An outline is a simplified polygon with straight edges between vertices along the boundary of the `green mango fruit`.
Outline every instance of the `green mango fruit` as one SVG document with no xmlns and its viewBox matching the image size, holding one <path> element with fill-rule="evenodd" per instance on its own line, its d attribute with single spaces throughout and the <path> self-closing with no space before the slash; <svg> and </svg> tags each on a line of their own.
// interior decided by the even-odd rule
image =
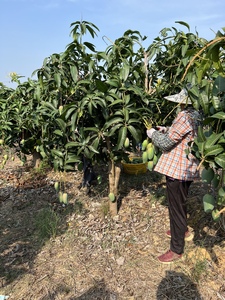
<svg viewBox="0 0 225 300">
<path fill-rule="evenodd" d="M 152 147 L 150 148 L 148 148 L 147 151 L 148 160 L 152 160 L 154 156 L 154 148 Z"/>
<path fill-rule="evenodd" d="M 144 151 L 142 155 L 143 164 L 144 162 L 145 164 L 148 160 L 148 156 L 147 151 Z"/>
<path fill-rule="evenodd" d="M 147 149 L 154 148 L 153 144 L 151 142 L 147 144 Z"/>
<path fill-rule="evenodd" d="M 143 141 L 142 144 L 142 150 L 144 151 L 146 148 L 148 144 L 148 140 L 147 139 Z"/>
<path fill-rule="evenodd" d="M 113 202 L 115 201 L 115 197 L 114 193 L 110 192 L 112 193 L 109 193 L 108 198 L 109 196 L 110 201 Z"/>
<path fill-rule="evenodd" d="M 63 194 L 60 190 L 59 193 L 59 195 L 58 193 L 60 203 L 63 203 Z"/>
<path fill-rule="evenodd" d="M 67 193 L 63 193 L 62 196 L 62 202 L 65 204 L 69 203 L 68 202 L 68 194 Z"/>
<path fill-rule="evenodd" d="M 153 161 L 148 161 L 148 163 L 147 167 L 150 172 L 151 170 L 152 172 L 154 165 Z"/>
<path fill-rule="evenodd" d="M 54 185 L 55 190 L 58 192 L 59 188 L 59 182 L 55 182 Z"/>
<path fill-rule="evenodd" d="M 128 136 L 125 140 L 124 145 L 125 148 L 129 147 L 130 142 Z"/>
<path fill-rule="evenodd" d="M 154 167 L 157 163 L 158 161 L 158 159 L 157 155 L 154 155 L 153 160 Z"/>
</svg>

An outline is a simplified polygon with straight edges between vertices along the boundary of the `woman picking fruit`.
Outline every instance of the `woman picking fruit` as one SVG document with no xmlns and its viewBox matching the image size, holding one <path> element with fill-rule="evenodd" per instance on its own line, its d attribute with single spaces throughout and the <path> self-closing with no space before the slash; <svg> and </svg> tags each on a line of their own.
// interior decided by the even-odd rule
<svg viewBox="0 0 225 300">
<path fill-rule="evenodd" d="M 189 142 L 193 141 L 197 134 L 200 118 L 200 114 L 190 106 L 192 104 L 188 96 L 187 90 L 183 89 L 180 93 L 165 97 L 168 100 L 177 103 L 180 108 L 180 111 L 177 115 L 170 128 L 168 128 L 161 126 L 147 130 L 148 137 L 152 139 L 152 143 L 162 151 L 162 154 L 154 170 L 166 176 L 166 194 L 168 203 L 170 223 L 170 229 L 165 234 L 171 238 L 170 244 L 170 248 L 166 253 L 159 256 L 158 259 L 161 263 L 168 264 L 177 260 L 181 259 L 184 251 L 185 240 L 190 240 L 193 238 L 193 234 L 188 231 L 187 222 L 187 209 L 186 202 L 189 188 L 192 182 L 199 177 L 198 166 L 198 161 L 191 153 L 187 154 L 185 151 L 188 147 Z"/>
</svg>

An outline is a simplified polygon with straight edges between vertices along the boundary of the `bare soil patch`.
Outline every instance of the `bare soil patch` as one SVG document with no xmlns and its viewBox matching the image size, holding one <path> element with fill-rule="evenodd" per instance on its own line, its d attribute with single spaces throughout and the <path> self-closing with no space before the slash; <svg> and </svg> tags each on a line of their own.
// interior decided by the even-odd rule
<svg viewBox="0 0 225 300">
<path fill-rule="evenodd" d="M 208 188 L 200 182 L 194 183 L 191 187 L 188 201 L 189 225 L 194 234 L 194 240 L 186 243 L 184 259 L 172 265 L 160 265 L 155 258 L 169 248 L 169 239 L 164 235 L 169 226 L 168 212 L 165 196 L 165 179 L 152 171 L 138 176 L 121 173 L 120 192 L 121 203 L 118 215 L 112 219 L 108 213 L 107 167 L 98 167 L 97 172 L 102 175 L 102 184 L 93 186 L 89 195 L 78 187 L 82 179 L 82 173 L 78 172 L 67 173 L 63 176 L 47 168 L 41 172 L 35 172 L 29 165 L 21 166 L 20 161 L 9 159 L 0 174 L 0 294 L 9 296 L 8 300 L 55 300 L 59 299 L 72 300 L 128 300 L 201 299 L 208 300 L 225 299 L 225 230 L 220 223 L 215 223 L 203 212 L 202 197 Z M 59 201 L 53 183 L 61 178 L 65 181 L 65 189 L 69 196 L 69 205 L 63 206 Z M 42 236 L 40 230 L 40 221 L 46 222 L 46 214 L 49 235 Z"/>
</svg>

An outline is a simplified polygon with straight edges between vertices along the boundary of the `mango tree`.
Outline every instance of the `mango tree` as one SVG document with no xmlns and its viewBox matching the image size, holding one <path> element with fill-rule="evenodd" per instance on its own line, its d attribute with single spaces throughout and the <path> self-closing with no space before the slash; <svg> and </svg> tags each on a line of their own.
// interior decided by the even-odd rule
<svg viewBox="0 0 225 300">
<path fill-rule="evenodd" d="M 71 23 L 71 35 L 73 39 L 64 52 L 59 54 L 55 53 L 43 61 L 42 67 L 34 72 L 38 77 L 38 81 L 26 83 L 18 87 L 16 102 L 9 115 L 11 119 L 21 101 L 27 104 L 26 121 L 20 120 L 20 124 L 34 136 L 32 145 L 29 139 L 25 139 L 25 145 L 38 151 L 42 157 L 48 158 L 54 165 L 55 169 L 68 170 L 74 170 L 74 164 L 80 162 L 83 155 L 93 161 L 103 160 L 109 167 L 109 193 L 111 210 L 113 214 L 117 213 L 118 187 L 121 169 L 121 160 L 127 158 L 129 152 L 134 150 L 136 143 L 142 141 L 146 135 L 143 120 L 144 116 L 152 117 L 155 124 L 169 124 L 174 116 L 174 106 L 170 105 L 163 100 L 163 96 L 180 91 L 180 88 L 191 83 L 191 88 L 189 92 L 195 107 L 203 110 L 206 117 L 210 115 L 213 126 L 217 130 L 216 134 L 223 131 L 223 83 L 223 48 L 223 35 L 218 32 L 219 39 L 214 43 L 209 43 L 204 39 L 190 32 L 189 25 L 183 22 L 177 22 L 189 30 L 187 34 L 174 28 L 164 28 L 145 51 L 142 44 L 146 37 L 142 37 L 139 32 L 127 30 L 122 37 L 112 42 L 105 37 L 110 44 L 105 51 L 96 51 L 93 44 L 84 40 L 89 33 L 93 39 L 97 34 L 98 28 L 92 23 L 84 21 Z M 201 157 L 202 153 L 196 149 L 201 148 L 201 143 L 191 150 Z M 37 121 L 33 125 L 29 120 L 29 111 L 31 116 Z M 221 134 L 220 140 L 220 152 L 223 145 Z M 221 152 L 216 154 L 222 162 Z M 205 139 L 211 134 L 209 130 Z M 207 160 L 203 154 L 205 164 Z"/>
<path fill-rule="evenodd" d="M 55 127 L 51 129 L 51 139 L 47 140 L 40 145 L 39 150 L 42 156 L 51 156 L 55 169 L 74 170 L 74 164 L 81 161 L 82 155 L 91 160 L 104 161 L 108 164 L 110 209 L 113 215 L 117 213 L 118 186 L 120 177 L 122 159 L 126 159 L 128 155 L 127 150 L 132 151 L 132 147 L 136 148 L 136 143 L 141 142 L 144 129 L 142 122 L 142 116 L 153 113 L 148 107 L 150 102 L 149 95 L 145 89 L 145 77 L 143 58 L 144 52 L 142 47 L 138 52 L 134 52 L 134 44 L 141 43 L 142 38 L 139 32 L 127 31 L 124 36 L 117 40 L 103 52 L 96 52 L 94 45 L 88 42 L 83 42 L 84 35 L 90 33 L 93 38 L 96 34 L 97 26 L 84 21 L 71 24 L 73 28 L 71 32 L 73 40 L 62 54 L 54 54 L 44 60 L 43 66 L 36 71 L 40 88 L 40 100 L 42 115 L 46 116 L 46 123 L 49 118 L 55 120 Z"/>
<path fill-rule="evenodd" d="M 218 31 L 214 39 L 206 44 L 202 49 L 198 49 L 195 54 L 189 62 L 183 75 L 183 79 L 190 74 L 192 75 L 192 80 L 195 84 L 190 91 L 190 95 L 193 100 L 198 102 L 199 108 L 203 109 L 204 117 L 203 127 L 199 129 L 198 136 L 195 140 L 192 150 L 194 154 L 200 161 L 199 169 L 202 166 L 202 180 L 208 184 L 208 190 L 203 198 L 204 210 L 211 213 L 214 220 L 217 221 L 221 220 L 225 229 L 225 226 L 225 169 L 225 84 L 225 35 Z"/>
<path fill-rule="evenodd" d="M 199 37 L 197 32 L 194 34 L 190 32 L 190 28 L 188 24 L 184 22 L 177 22 L 187 28 L 189 32 L 185 33 L 174 28 L 165 28 L 161 30 L 160 34 L 147 49 L 152 59 L 150 66 L 152 72 L 157 69 L 156 73 L 159 78 L 158 82 L 155 86 L 155 96 L 161 101 L 160 109 L 162 112 L 162 119 L 160 121 L 164 124 L 170 124 L 171 120 L 174 116 L 174 106 L 168 111 L 169 106 L 160 99 L 166 94 L 171 94 L 179 92 L 181 88 L 185 86 L 188 90 L 194 107 L 202 113 L 203 124 L 199 129 L 198 136 L 190 147 L 191 151 L 200 161 L 199 169 L 203 170 L 201 174 L 203 181 L 209 182 L 209 190 L 203 199 L 204 208 L 206 212 L 212 212 L 213 220 L 220 220 L 225 207 L 225 180 L 224 176 L 225 158 L 224 154 L 225 150 L 225 136 L 224 132 L 225 108 L 225 82 L 224 59 L 225 36 L 222 32 L 218 31 L 214 39 L 208 42 L 206 39 Z M 210 192 L 211 188 L 213 191 L 212 195 Z"/>
<path fill-rule="evenodd" d="M 19 84 L 15 90 L 11 89 L 9 93 L 3 95 L 5 96 L 1 98 L 1 113 L 0 111 L 1 118 L 0 125 L 2 138 L 7 146 L 16 149 L 17 153 L 23 161 L 27 157 L 23 154 L 30 154 L 34 155 L 34 164 L 37 158 L 35 148 L 42 134 L 41 131 L 42 130 L 41 117 L 38 113 L 38 105 L 39 107 L 37 92 L 37 85 L 36 81 L 28 79 L 28 81 L 23 83 L 20 82 L 19 77 L 16 73 L 13 73 L 13 81 L 15 81 Z"/>
</svg>

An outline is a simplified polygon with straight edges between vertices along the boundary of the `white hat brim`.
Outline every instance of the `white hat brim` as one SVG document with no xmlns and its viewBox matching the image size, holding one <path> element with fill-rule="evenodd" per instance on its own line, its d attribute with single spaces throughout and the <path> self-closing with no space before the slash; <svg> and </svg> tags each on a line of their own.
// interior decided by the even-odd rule
<svg viewBox="0 0 225 300">
<path fill-rule="evenodd" d="M 175 103 L 186 104 L 192 104 L 191 100 L 190 99 L 187 94 L 186 90 L 184 88 L 180 93 L 164 97 L 167 100 Z"/>
</svg>

